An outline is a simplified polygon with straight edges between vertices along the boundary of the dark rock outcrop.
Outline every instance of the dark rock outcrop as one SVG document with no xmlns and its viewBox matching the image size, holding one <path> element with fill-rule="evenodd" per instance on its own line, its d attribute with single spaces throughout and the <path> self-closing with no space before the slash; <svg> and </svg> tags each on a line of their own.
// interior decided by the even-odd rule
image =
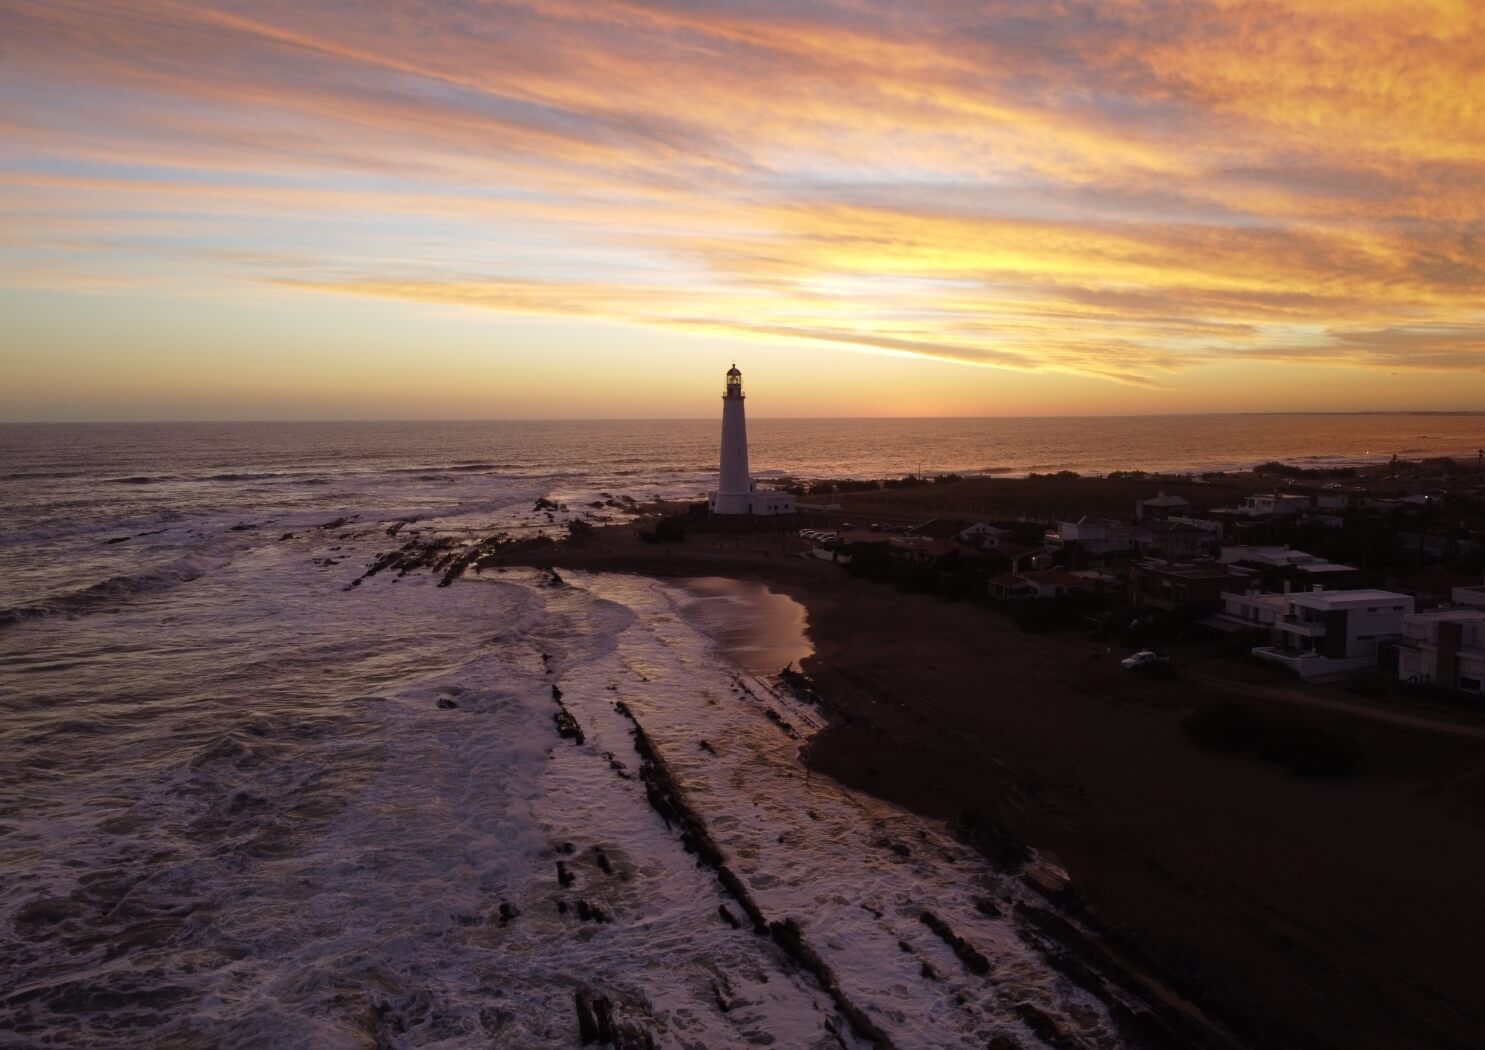
<svg viewBox="0 0 1485 1050">
<path fill-rule="evenodd" d="M 933 913 L 929 911 L 923 911 L 920 916 L 920 921 L 927 926 L 949 946 L 968 970 L 978 975 L 986 975 L 990 969 L 990 961 L 968 942 L 958 935 L 945 923 Z"/>
<path fill-rule="evenodd" d="M 565 707 L 558 710 L 553 716 L 559 736 L 565 739 L 571 739 L 580 745 L 586 741 L 581 726 Z"/>
</svg>

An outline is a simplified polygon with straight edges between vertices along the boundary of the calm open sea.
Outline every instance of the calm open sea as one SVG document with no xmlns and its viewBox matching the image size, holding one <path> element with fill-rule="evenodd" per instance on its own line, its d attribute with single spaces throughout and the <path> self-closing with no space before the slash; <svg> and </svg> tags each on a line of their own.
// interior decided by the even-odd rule
<svg viewBox="0 0 1485 1050">
<path fill-rule="evenodd" d="M 715 639 L 768 604 L 743 590 L 574 574 L 558 588 L 527 570 L 469 575 L 444 589 L 427 573 L 383 574 L 349 588 L 368 562 L 409 538 L 560 528 L 533 504 L 550 497 L 580 512 L 611 498 L 690 495 L 705 490 L 717 454 L 715 422 L 0 426 L 0 1046 L 153 1047 L 538 1047 L 575 1045 L 574 988 L 610 996 L 664 1046 L 859 1046 L 827 996 L 768 942 L 718 919 L 725 895 L 647 803 L 620 698 L 643 722 L 769 917 L 795 917 L 848 996 L 902 1047 L 982 1047 L 999 1033 L 1036 1046 L 1017 1006 L 1036 1005 L 1083 1047 L 1116 1047 L 1106 1008 L 1066 981 L 1004 920 L 980 913 L 975 898 L 1013 900 L 1025 890 L 988 870 L 937 826 L 799 774 L 797 747 L 764 712 L 772 706 L 806 734 L 819 720 L 721 652 Z M 1470 454 L 1485 441 L 1485 418 L 1474 416 L 1229 416 L 1156 419 L 753 421 L 754 473 L 868 477 L 916 471 L 1238 467 L 1264 460 L 1351 462 L 1391 455 Z M 926 906 L 992 958 L 991 982 L 970 973 L 917 920 Z M 586 731 L 582 745 L 556 736 L 552 686 Z M 600 906 L 611 923 L 578 919 L 576 897 Z M 555 860 L 569 864 L 577 885 L 559 885 Z M 916 843 L 908 858 L 884 848 L 891 841 Z"/>
</svg>

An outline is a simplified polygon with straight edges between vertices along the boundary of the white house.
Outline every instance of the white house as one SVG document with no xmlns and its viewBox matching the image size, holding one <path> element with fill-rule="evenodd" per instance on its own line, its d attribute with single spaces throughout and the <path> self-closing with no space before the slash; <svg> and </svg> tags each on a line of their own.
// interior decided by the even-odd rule
<svg viewBox="0 0 1485 1050">
<path fill-rule="evenodd" d="M 1057 549 L 1071 542 L 1079 543 L 1092 555 L 1101 555 L 1134 547 L 1134 530 L 1127 524 L 1106 519 L 1091 520 L 1084 518 L 1076 522 L 1063 521 L 1059 522 L 1057 531 L 1046 536 L 1046 545 Z"/>
<path fill-rule="evenodd" d="M 1399 655 L 1398 675 L 1401 681 L 1437 685 L 1473 694 L 1485 693 L 1485 610 L 1478 608 L 1457 608 L 1410 614 L 1405 617 Z"/>
<path fill-rule="evenodd" d="M 1238 564 L 1255 566 L 1268 569 L 1293 569 L 1309 583 L 1320 585 L 1340 583 L 1358 571 L 1355 567 L 1339 563 L 1333 563 L 1303 551 L 1281 546 L 1231 545 L 1220 547 L 1218 558 L 1224 564 Z"/>
<path fill-rule="evenodd" d="M 1000 528 L 986 523 L 976 523 L 959 532 L 956 538 L 965 543 L 976 543 L 982 547 L 992 549 L 998 547 L 1002 540 L 1010 540 L 1014 538 L 1013 530 Z"/>
<path fill-rule="evenodd" d="M 1135 517 L 1140 520 L 1148 518 L 1164 518 L 1178 514 L 1185 514 L 1190 508 L 1189 501 L 1178 495 L 1170 495 L 1161 490 L 1156 496 L 1145 500 L 1135 501 Z"/>
<path fill-rule="evenodd" d="M 1285 606 L 1273 625 L 1276 644 L 1252 649 L 1255 656 L 1286 666 L 1308 679 L 1362 670 L 1375 664 L 1379 642 L 1396 640 L 1402 636 L 1403 619 L 1415 609 L 1411 596 L 1376 589 L 1336 590 L 1316 590 L 1285 595 Z"/>
<path fill-rule="evenodd" d="M 1212 519 L 1192 517 L 1188 515 L 1172 515 L 1164 519 L 1170 522 L 1202 529 L 1210 533 L 1214 544 L 1222 538 L 1223 528 L 1221 521 Z"/>
<path fill-rule="evenodd" d="M 1477 607 L 1485 607 L 1485 585 L 1472 585 L 1461 587 L 1455 587 L 1452 591 L 1452 600 L 1455 605 Z"/>
<path fill-rule="evenodd" d="M 723 413 L 719 481 L 719 488 L 707 495 L 710 513 L 722 515 L 752 514 L 761 516 L 795 513 L 797 500 L 793 494 L 774 491 L 758 491 L 749 474 L 748 446 L 741 373 L 734 364 L 726 374 L 723 398 Z"/>
<path fill-rule="evenodd" d="M 1052 570 L 1012 573 L 996 577 L 989 582 L 990 597 L 1002 599 L 1031 598 L 1054 598 L 1064 596 L 1074 591 L 1098 591 L 1115 586 L 1118 582 L 1114 577 L 1090 570 L 1069 571 Z"/>
<path fill-rule="evenodd" d="M 1240 512 L 1252 516 L 1285 515 L 1294 515 L 1310 509 L 1312 504 L 1311 497 L 1307 495 L 1287 493 L 1267 493 L 1243 497 Z"/>
<path fill-rule="evenodd" d="M 1262 629 L 1272 631 L 1279 618 L 1286 612 L 1289 595 L 1277 593 L 1262 593 L 1253 591 L 1245 593 L 1225 592 L 1221 595 L 1223 606 L 1216 618 L 1226 627 Z"/>
<path fill-rule="evenodd" d="M 1133 532 L 1133 543 L 1143 552 L 1150 554 L 1158 553 L 1164 558 L 1174 561 L 1187 561 L 1206 554 L 1213 544 L 1213 534 L 1208 530 L 1170 519 L 1158 519 L 1144 521 Z"/>
</svg>

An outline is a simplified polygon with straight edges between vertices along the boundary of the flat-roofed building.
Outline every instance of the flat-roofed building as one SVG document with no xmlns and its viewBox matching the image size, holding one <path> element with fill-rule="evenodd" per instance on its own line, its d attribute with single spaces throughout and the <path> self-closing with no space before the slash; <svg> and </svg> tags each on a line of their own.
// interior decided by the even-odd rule
<svg viewBox="0 0 1485 1050">
<path fill-rule="evenodd" d="M 976 523 L 958 532 L 957 538 L 962 542 L 990 549 L 998 547 L 1002 541 L 1009 541 L 1014 539 L 1015 534 L 1014 530 L 1000 527 L 987 523 Z"/>
<path fill-rule="evenodd" d="M 1214 618 L 1213 626 L 1224 630 L 1259 629 L 1271 632 L 1279 618 L 1286 612 L 1288 601 L 1288 594 L 1252 592 L 1226 592 L 1222 593 L 1222 609 Z"/>
<path fill-rule="evenodd" d="M 1136 502 L 1135 509 L 1136 518 L 1140 520 L 1162 519 L 1175 515 L 1185 514 L 1190 508 L 1189 501 L 1178 495 L 1168 494 L 1162 490 L 1154 497 Z"/>
<path fill-rule="evenodd" d="M 1076 522 L 1068 521 L 1059 521 L 1057 532 L 1047 534 L 1046 545 L 1055 549 L 1073 543 L 1079 544 L 1091 555 L 1101 555 L 1134 548 L 1134 529 L 1128 524 L 1108 519 L 1095 519 L 1083 518 Z"/>
<path fill-rule="evenodd" d="M 1266 493 L 1243 497 L 1239 511 L 1250 516 L 1297 515 L 1312 508 L 1311 496 L 1294 493 Z"/>
<path fill-rule="evenodd" d="M 1102 592 L 1117 585 L 1117 580 L 1112 576 L 1090 570 L 1073 571 L 1057 569 L 1005 574 L 989 581 L 990 597 L 1005 600 L 1028 598 L 1058 598 L 1077 591 L 1088 592 Z"/>
<path fill-rule="evenodd" d="M 1485 584 L 1456 587 L 1452 589 L 1452 600 L 1455 605 L 1478 607 L 1485 607 Z"/>
<path fill-rule="evenodd" d="M 1403 682 L 1434 685 L 1476 695 L 1485 692 L 1485 608 L 1456 608 L 1411 614 L 1405 617 L 1399 650 L 1398 675 Z"/>
<path fill-rule="evenodd" d="M 1228 545 L 1220 548 L 1218 559 L 1225 564 L 1249 566 L 1268 571 L 1269 575 L 1281 575 L 1290 580 L 1296 588 L 1309 589 L 1317 586 L 1329 589 L 1337 589 L 1359 582 L 1360 570 L 1353 566 L 1331 562 L 1305 552 L 1284 546 Z"/>
<path fill-rule="evenodd" d="M 1285 595 L 1285 606 L 1273 625 L 1275 645 L 1253 648 L 1254 655 L 1286 666 L 1308 679 L 1342 674 L 1368 668 L 1376 664 L 1379 644 L 1401 638 L 1404 618 L 1415 610 L 1412 596 L 1377 589 L 1329 590 L 1319 589 Z"/>
<path fill-rule="evenodd" d="M 1174 562 L 1190 561 L 1208 552 L 1214 544 L 1215 537 L 1210 531 L 1170 519 L 1146 521 L 1138 526 L 1134 533 L 1135 544 L 1142 552 Z"/>
<path fill-rule="evenodd" d="M 1171 610 L 1181 607 L 1214 609 L 1221 605 L 1224 592 L 1244 585 L 1249 578 L 1215 563 L 1195 564 L 1174 563 L 1152 559 L 1138 563 L 1130 569 L 1130 599 L 1133 606 Z"/>
</svg>

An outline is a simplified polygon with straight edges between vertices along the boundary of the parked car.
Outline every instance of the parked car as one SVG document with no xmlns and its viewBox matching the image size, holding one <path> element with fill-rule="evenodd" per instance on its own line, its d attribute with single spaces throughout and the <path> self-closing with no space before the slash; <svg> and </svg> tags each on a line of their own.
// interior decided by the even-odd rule
<svg viewBox="0 0 1485 1050">
<path fill-rule="evenodd" d="M 1169 658 L 1150 650 L 1141 650 L 1120 661 L 1121 667 L 1131 671 L 1169 664 Z"/>
</svg>

